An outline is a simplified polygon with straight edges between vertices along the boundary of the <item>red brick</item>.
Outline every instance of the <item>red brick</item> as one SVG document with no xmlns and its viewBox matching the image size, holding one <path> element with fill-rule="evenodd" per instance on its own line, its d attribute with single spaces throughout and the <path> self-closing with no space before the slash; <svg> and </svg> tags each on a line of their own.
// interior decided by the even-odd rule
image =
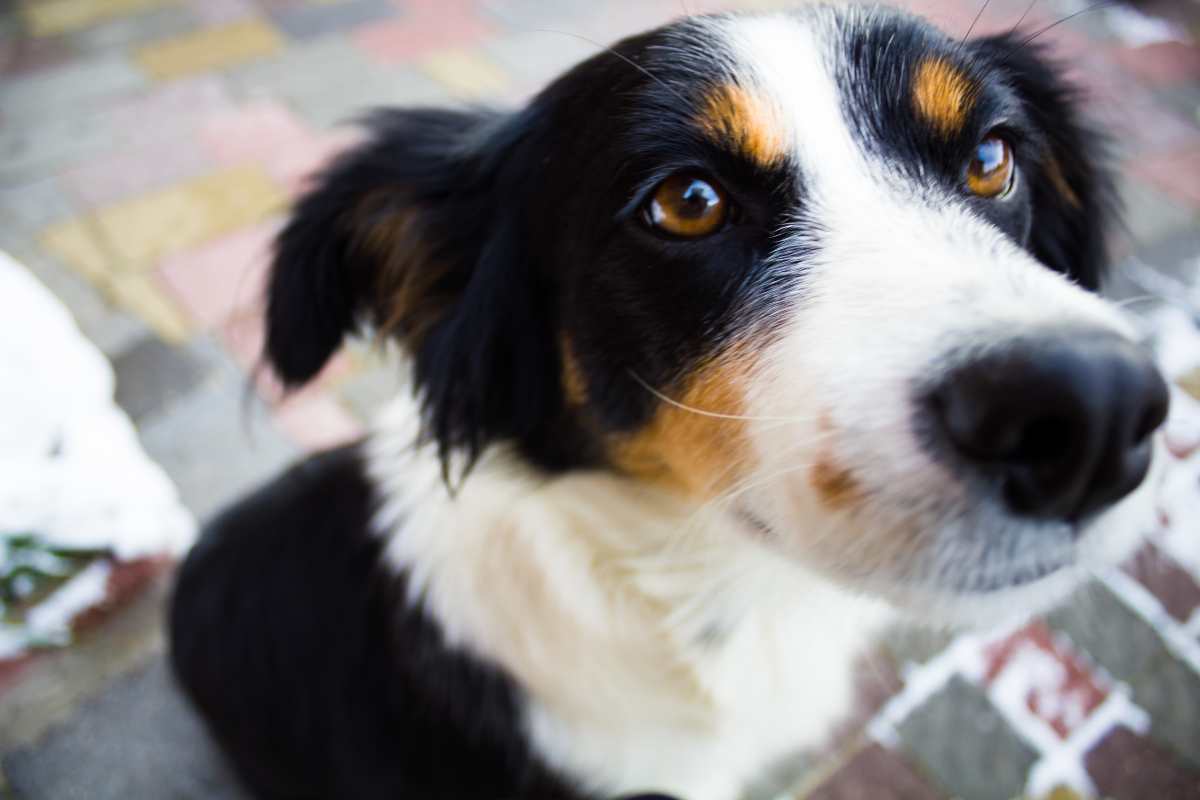
<svg viewBox="0 0 1200 800">
<path fill-rule="evenodd" d="M 313 133 L 282 105 L 272 101 L 259 101 L 240 108 L 221 111 L 210 116 L 201 123 L 198 134 L 201 144 L 216 162 L 223 166 L 266 160 L 281 148 L 299 141 L 307 142 L 313 139 Z"/>
<path fill-rule="evenodd" d="M 1200 209 L 1200 146 L 1158 154 L 1148 153 L 1129 163 L 1127 167 L 1132 174 L 1154 184 L 1166 193 L 1188 204 L 1193 208 Z"/>
<path fill-rule="evenodd" d="M 1169 557 L 1152 544 L 1147 543 L 1130 562 L 1124 565 L 1124 569 L 1150 591 L 1176 620 L 1186 624 L 1192 614 L 1200 605 L 1200 588 L 1188 573 Z"/>
<path fill-rule="evenodd" d="M 1200 798 L 1200 774 L 1186 768 L 1174 757 L 1160 746 L 1124 727 L 1116 727 L 1085 756 L 1085 766 L 1101 796 L 1115 800 L 1184 800 Z"/>
<path fill-rule="evenodd" d="M 1061 738 L 1066 739 L 1107 697 L 1107 689 L 1083 659 L 1055 640 L 1050 628 L 1043 622 L 1035 621 L 1003 640 L 989 647 L 985 653 L 988 665 L 984 681 L 990 685 L 1001 679 L 1007 669 L 1021 669 L 1019 658 L 1030 653 L 1053 660 L 1059 668 L 1059 676 L 1051 683 L 1034 683 L 1030 671 L 1014 674 L 1027 684 L 1026 705 L 1029 710 L 1053 729 Z"/>
<path fill-rule="evenodd" d="M 1200 48 L 1179 42 L 1163 42 L 1135 48 L 1117 48 L 1111 53 L 1111 57 L 1143 81 L 1154 86 L 1173 86 L 1200 80 Z"/>
<path fill-rule="evenodd" d="M 213 168 L 214 163 L 202 150 L 191 135 L 183 134 L 167 139 L 147 142 L 134 149 L 124 149 L 107 157 L 95 160 L 64 173 L 61 179 L 73 196 L 85 207 L 96 208 L 202 175 Z"/>
<path fill-rule="evenodd" d="M 472 4 L 453 0 L 443 3 L 415 0 L 405 6 L 405 15 L 399 19 L 379 22 L 360 27 L 352 35 L 355 42 L 379 62 L 394 63 L 409 61 L 441 49 L 467 46 L 477 43 L 493 32 L 491 26 L 478 15 Z"/>
<path fill-rule="evenodd" d="M 909 763 L 897 753 L 873 744 L 864 749 L 807 797 L 806 800 L 941 800 L 942 795 L 933 789 Z"/>
<path fill-rule="evenodd" d="M 271 221 L 260 225 L 238 231 L 197 248 L 168 258 L 158 269 L 158 278 L 171 296 L 200 327 L 214 327 L 239 314 L 260 308 L 273 239 L 279 228 L 279 221 Z"/>
</svg>

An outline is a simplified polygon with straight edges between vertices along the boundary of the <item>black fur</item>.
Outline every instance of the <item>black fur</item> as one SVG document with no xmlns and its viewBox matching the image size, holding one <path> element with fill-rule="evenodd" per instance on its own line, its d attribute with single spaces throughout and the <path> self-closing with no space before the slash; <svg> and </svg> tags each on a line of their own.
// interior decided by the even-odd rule
<svg viewBox="0 0 1200 800">
<path fill-rule="evenodd" d="M 180 571 L 170 615 L 171 653 L 176 672 L 250 789 L 260 798 L 473 800 L 477 798 L 559 800 L 584 799 L 536 759 L 522 735 L 520 692 L 502 672 L 445 643 L 438 625 L 407 599 L 405 578 L 380 565 L 381 539 L 369 535 L 369 517 L 375 504 L 357 447 L 312 457 L 214 519 Z"/>
</svg>

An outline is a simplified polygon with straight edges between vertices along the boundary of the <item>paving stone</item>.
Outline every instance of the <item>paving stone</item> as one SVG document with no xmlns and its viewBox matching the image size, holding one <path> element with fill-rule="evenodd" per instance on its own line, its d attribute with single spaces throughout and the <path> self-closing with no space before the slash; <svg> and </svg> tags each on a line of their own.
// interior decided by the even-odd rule
<svg viewBox="0 0 1200 800">
<path fill-rule="evenodd" d="M 1193 147 L 1183 150 L 1143 155 L 1130 165 L 1131 171 L 1136 175 L 1156 185 L 1163 191 L 1186 204 L 1192 209 L 1200 210 L 1200 147 Z"/>
<path fill-rule="evenodd" d="M 73 197 L 86 209 L 94 209 L 162 188 L 174 183 L 196 178 L 214 169 L 216 164 L 199 145 L 191 132 L 163 140 L 148 142 L 133 149 L 123 148 L 64 172 L 61 176 L 61 182 L 68 187 Z"/>
<path fill-rule="evenodd" d="M 126 601 L 119 613 L 106 615 L 94 625 L 79 631 L 70 647 L 41 653 L 0 695 L 0 754 L 7 754 L 18 748 L 35 747 L 51 728 L 67 720 L 84 703 L 124 673 L 142 666 L 163 648 L 162 614 L 169 581 L 166 575 L 158 574 Z M 31 800 L 55 795 L 32 792 L 26 796 Z M 0 755 L 0 766 L 6 766 L 4 757 Z"/>
<path fill-rule="evenodd" d="M 295 39 L 308 39 L 377 21 L 397 17 L 398 7 L 389 0 L 346 0 L 333 3 L 287 7 L 275 12 L 272 16 L 279 28 Z"/>
<path fill-rule="evenodd" d="M 1186 229 L 1200 228 L 1200 217 L 1195 210 L 1167 195 L 1147 181 L 1124 176 L 1117 184 L 1123 206 L 1123 221 L 1132 240 L 1127 250 L 1137 249 L 1141 245 L 1155 242 L 1170 234 Z"/>
<path fill-rule="evenodd" d="M 164 412 L 176 401 L 201 383 L 212 369 L 216 358 L 211 351 L 214 346 L 210 340 L 200 339 L 181 347 L 170 346 L 157 337 L 150 335 L 140 339 L 113 358 L 112 364 L 117 379 L 115 395 L 116 402 L 129 416 L 135 424 L 140 424 Z"/>
<path fill-rule="evenodd" d="M 0 20 L 0 75 L 7 79 L 19 77 L 63 66 L 76 59 L 79 54 L 70 42 L 61 37 L 45 38 L 32 38 L 4 27 L 4 20 Z"/>
<path fill-rule="evenodd" d="M 1155 86 L 1177 85 L 1195 82 L 1200 79 L 1200 48 L 1179 42 L 1163 42 L 1136 48 L 1116 48 L 1111 57 L 1142 80 Z"/>
<path fill-rule="evenodd" d="M 428 76 L 413 68 L 388 68 L 373 64 L 344 37 L 333 37 L 300 44 L 274 58 L 230 72 L 230 80 L 239 96 L 248 99 L 265 97 L 283 99 L 305 119 L 319 127 L 326 127 L 349 121 L 371 108 L 386 105 L 425 104 L 447 102 L 447 92 Z"/>
<path fill-rule="evenodd" d="M 241 107 L 212 115 L 203 121 L 198 132 L 199 139 L 209 156 L 223 166 L 227 166 L 256 161 L 265 162 L 280 148 L 298 140 L 310 140 L 314 135 L 291 112 L 277 101 L 257 100 Z"/>
<path fill-rule="evenodd" d="M 452 97 L 468 100 L 476 100 L 496 95 L 504 91 L 510 84 L 508 77 L 498 65 L 476 51 L 462 48 L 451 48 L 440 51 L 420 60 L 421 69 L 449 90 Z"/>
<path fill-rule="evenodd" d="M 10 186 L 0 186 L 0 223 L 6 227 L 13 227 L 22 233 L 29 234 L 74 215 L 75 209 L 63 187 L 62 182 L 52 176 L 33 182 Z"/>
<path fill-rule="evenodd" d="M 247 796 L 239 789 L 231 771 L 208 739 L 203 725 L 178 690 L 164 657 L 158 656 L 146 666 L 122 677 L 36 746 L 17 750 L 4 759 L 5 769 L 15 790 L 32 798 L 55 798 L 59 800 L 129 800 L 133 798 L 178 798 L 185 800 L 244 800 Z"/>
<path fill-rule="evenodd" d="M 256 15 L 260 12 L 258 5 L 252 0 L 187 0 L 188 5 L 193 13 L 206 25 L 222 25 Z"/>
<path fill-rule="evenodd" d="M 410 3 L 405 16 L 398 20 L 387 20 L 362 26 L 351 34 L 354 41 L 376 60 L 383 63 L 403 63 L 450 47 L 467 47 L 477 44 L 492 34 L 492 28 L 467 3 L 451 1 L 436 4 L 436 8 L 422 8 L 423 4 Z"/>
<path fill-rule="evenodd" d="M 118 51 L 166 38 L 179 36 L 195 29 L 198 23 L 196 16 L 187 8 L 171 6 L 109 20 L 100 24 L 80 30 L 70 36 L 69 40 L 76 49 L 82 52 Z"/>
<path fill-rule="evenodd" d="M 135 340 L 147 334 L 148 330 L 144 323 L 107 300 L 94 285 L 48 256 L 34 242 L 16 237 L 10 232 L 0 231 L 0 246 L 26 267 L 66 305 L 84 335 L 110 357 L 126 348 Z"/>
<path fill-rule="evenodd" d="M 112 130 L 103 126 L 95 126 L 88 118 L 60 117 L 31 128 L 8 125 L 0 126 L 0 185 L 10 186 L 43 179 L 54 172 L 77 164 L 86 158 L 111 149 L 117 142 Z"/>
<path fill-rule="evenodd" d="M 217 27 L 203 29 L 194 33 L 138 48 L 134 52 L 134 60 L 150 75 L 161 81 L 206 71 L 225 68 L 264 57 L 283 49 L 284 42 L 275 28 L 260 20 L 248 19 Z"/>
<path fill-rule="evenodd" d="M 42 36 L 65 33 L 89 27 L 106 20 L 171 3 L 175 0 L 25 0 L 18 5 L 20 14 L 33 35 Z"/>
<path fill-rule="evenodd" d="M 223 360 L 221 367 L 210 374 L 205 382 L 162 414 L 139 427 L 143 445 L 151 458 L 163 467 L 178 487 L 182 501 L 202 521 L 233 499 L 277 472 L 296 457 L 298 450 L 274 427 L 262 403 L 258 400 L 241 370 L 229 360 Z"/>
<path fill-rule="evenodd" d="M 479 4 L 483 13 L 506 27 L 518 32 L 523 32 L 538 28 L 554 28 L 560 25 L 569 30 L 572 23 L 595 12 L 597 4 L 588 0 L 561 0 L 551 5 L 539 0 L 484 0 Z"/>
<path fill-rule="evenodd" d="M 910 715 L 899 728 L 902 749 L 935 780 L 952 794 L 973 800 L 1010 800 L 1021 793 L 1029 770 L 1037 759 L 1035 751 L 1018 737 L 996 710 L 983 692 L 960 677 L 955 677 L 937 694 Z"/>
<path fill-rule="evenodd" d="M 279 187 L 259 168 L 247 166 L 228 169 L 162 190 L 127 200 L 101 209 L 83 219 L 60 223 L 45 230 L 45 241 L 54 253 L 86 273 L 95 266 L 88 252 L 81 248 L 65 246 L 64 242 L 74 243 L 93 226 L 101 240 L 100 246 L 112 254 L 115 272 L 135 272 L 148 270 L 162 258 L 185 251 L 225 233 L 261 220 L 285 206 L 286 198 Z"/>
<path fill-rule="evenodd" d="M 871 744 L 861 751 L 811 793 L 804 796 L 804 800 L 939 800 L 944 796 L 929 784 L 905 758 L 876 744 Z"/>
<path fill-rule="evenodd" d="M 66 112 L 77 115 L 81 108 L 96 107 L 102 100 L 145 87 L 146 80 L 136 67 L 120 54 L 103 54 L 83 59 L 51 70 L 0 82 L 0 106 L 7 121 L 24 128 Z"/>
<path fill-rule="evenodd" d="M 1149 800 L 1156 797 L 1165 800 L 1182 800 L 1200 797 L 1200 773 L 1189 770 L 1169 753 L 1151 741 L 1122 726 L 1112 729 L 1085 757 L 1085 764 L 1098 792 L 1104 797 L 1113 800 Z"/>
<path fill-rule="evenodd" d="M 1180 623 L 1186 623 L 1200 604 L 1200 587 L 1187 571 L 1151 543 L 1147 543 L 1126 567 L 1127 571 L 1152 593 L 1169 613 Z"/>
<path fill-rule="evenodd" d="M 598 48 L 593 44 L 571 35 L 550 30 L 537 30 L 514 33 L 487 41 L 481 48 L 489 58 L 501 66 L 521 88 L 531 91 L 541 87 L 570 67 L 596 54 Z"/>
<path fill-rule="evenodd" d="M 919 625 L 901 625 L 892 626 L 886 630 L 881 638 L 881 645 L 900 670 L 909 663 L 922 664 L 946 649 L 954 639 L 955 634 L 947 630 L 941 630 Z"/>
<path fill-rule="evenodd" d="M 1092 583 L 1076 594 L 1070 602 L 1052 613 L 1048 619 L 1052 626 L 1064 632 L 1080 650 L 1086 653 L 1114 677 L 1130 685 L 1134 703 L 1151 714 L 1151 736 L 1166 744 L 1194 765 L 1200 766 L 1200 717 L 1195 712 L 1200 706 L 1200 676 L 1168 650 L 1156 631 L 1103 585 Z"/>
<path fill-rule="evenodd" d="M 240 230 L 206 244 L 194 250 L 178 254 L 165 260 L 157 273 L 174 300 L 188 312 L 194 322 L 205 329 L 215 327 L 237 314 L 261 307 L 273 242 L 281 224 L 279 220 L 270 220 L 261 224 Z"/>
</svg>

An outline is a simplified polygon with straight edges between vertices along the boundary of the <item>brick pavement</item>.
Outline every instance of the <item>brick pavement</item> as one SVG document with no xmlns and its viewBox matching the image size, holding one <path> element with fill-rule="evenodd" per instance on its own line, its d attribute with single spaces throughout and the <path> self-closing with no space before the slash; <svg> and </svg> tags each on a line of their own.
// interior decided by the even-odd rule
<svg viewBox="0 0 1200 800">
<path fill-rule="evenodd" d="M 355 138 L 337 123 L 374 104 L 514 102 L 603 43 L 685 13 L 789 5 L 769 0 L 666 0 L 544 3 L 533 0 L 21 0 L 0 5 L 0 246 L 28 265 L 75 313 L 84 332 L 112 359 L 118 375 L 118 400 L 138 425 L 146 450 L 170 472 L 191 509 L 202 516 L 300 452 L 353 438 L 398 383 L 388 355 L 360 344 L 348 348 L 312 388 L 286 400 L 266 378 L 247 386 L 261 340 L 259 292 L 271 234 L 309 174 Z M 1131 799 L 1200 797 L 1200 547 L 1185 535 L 1149 547 L 1124 570 L 1105 577 L 1057 613 L 1018 630 L 957 638 L 901 631 L 890 639 L 865 679 L 863 725 L 843 737 L 835 751 L 809 764 L 794 798 L 1005 798 L 1031 791 L 1061 799 L 1075 792 Z M 45 654 L 0 692 L 0 797 L 154 797 L 153 787 L 175 786 L 180 796 L 225 796 L 223 772 L 194 758 L 167 784 L 172 744 L 186 753 L 194 733 L 168 698 L 137 702 L 138 692 L 170 695 L 161 671 L 153 589 L 92 631 L 72 652 Z M 1127 296 L 1146 292 L 1144 264 L 1177 275 L 1200 256 L 1200 14 L 1195 0 L 1140 2 L 1153 19 L 1119 6 L 1082 15 L 1045 35 L 1069 60 L 1098 117 L 1114 134 L 1130 225 L 1116 241 L 1123 263 L 1116 286 Z M 952 31 L 965 32 L 979 8 L 976 0 L 911 0 L 902 3 Z M 975 28 L 982 32 L 1008 29 L 1026 9 L 1026 0 L 993 0 Z M 1031 30 L 1083 6 L 1075 0 L 1041 0 L 1025 19 Z M 108 727 L 134 744 L 97 748 L 92 732 Z M 128 776 L 111 777 L 116 760 L 139 766 Z"/>
</svg>

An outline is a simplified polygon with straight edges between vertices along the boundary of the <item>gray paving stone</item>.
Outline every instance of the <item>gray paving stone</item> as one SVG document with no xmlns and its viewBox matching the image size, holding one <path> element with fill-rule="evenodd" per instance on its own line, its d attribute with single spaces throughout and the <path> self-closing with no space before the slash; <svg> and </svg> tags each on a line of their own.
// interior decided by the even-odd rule
<svg viewBox="0 0 1200 800">
<path fill-rule="evenodd" d="M 245 375 L 230 361 L 225 358 L 200 386 L 159 415 L 139 427 L 143 445 L 150 457 L 164 468 L 178 488 L 185 504 L 201 521 L 249 489 L 277 472 L 298 456 L 298 450 L 273 426 L 264 406 L 252 391 Z"/>
<path fill-rule="evenodd" d="M 597 4 L 588 0 L 558 0 L 552 4 L 539 0 L 484 0 L 481 4 L 481 9 L 486 15 L 516 31 L 521 32 L 539 28 L 553 28 L 558 25 L 566 24 L 569 30 L 571 23 L 597 11 Z"/>
<path fill-rule="evenodd" d="M 1172 234 L 1196 228 L 1200 222 L 1194 210 L 1141 181 L 1126 177 L 1119 182 L 1118 188 L 1124 208 L 1124 225 L 1135 249 L 1146 247 Z"/>
<path fill-rule="evenodd" d="M 909 716 L 899 729 L 902 748 L 948 791 L 959 797 L 975 800 L 1008 800 L 1021 794 L 1029 770 L 1036 760 L 1036 752 L 1020 738 L 994 708 L 983 692 L 963 679 L 955 677 L 937 694 Z"/>
<path fill-rule="evenodd" d="M 232 774 L 209 741 L 201 724 L 176 688 L 165 660 L 160 656 L 144 668 L 123 677 L 37 745 L 9 753 L 4 759 L 4 767 L 15 792 L 29 800 L 150 800 L 161 797 L 182 800 L 243 800 L 247 796 L 238 788 Z"/>
<path fill-rule="evenodd" d="M 70 35 L 70 41 L 82 52 L 120 51 L 139 45 L 190 32 L 199 26 L 199 21 L 189 8 L 183 7 L 166 7 L 135 15 L 118 17 Z"/>
<path fill-rule="evenodd" d="M 0 186 L 10 186 L 35 181 L 115 147 L 118 140 L 113 129 L 88 116 L 63 115 L 39 121 L 35 127 L 11 125 L 0 126 Z"/>
<path fill-rule="evenodd" d="M 76 112 L 81 107 L 92 106 L 109 97 L 144 87 L 148 81 L 122 54 L 106 54 L 84 59 L 54 69 L 0 82 L 0 104 L 7 124 L 19 121 L 22 127 L 31 127 L 66 111 Z"/>
<path fill-rule="evenodd" d="M 299 39 L 307 39 L 348 29 L 352 27 L 396 16 L 398 9 L 390 0 L 348 0 L 332 4 L 304 5 L 278 10 L 271 15 L 278 26 L 292 37 Z"/>
<path fill-rule="evenodd" d="M 173 403 L 182 398 L 202 383 L 209 373 L 216 368 L 221 355 L 212 341 L 202 337 L 181 346 L 171 345 L 151 333 L 140 338 L 111 360 L 116 376 L 115 400 L 126 412 L 135 424 L 143 423 L 167 411 Z"/>
<path fill-rule="evenodd" d="M 955 634 L 947 630 L 939 630 L 921 625 L 895 625 L 886 630 L 881 639 L 881 644 L 886 654 L 899 668 L 908 663 L 922 664 L 947 648 L 954 638 Z"/>
<path fill-rule="evenodd" d="M 23 234 L 32 235 L 51 224 L 74 216 L 76 210 L 57 179 L 53 177 L 16 185 L 0 186 L 0 226 L 13 227 Z"/>
<path fill-rule="evenodd" d="M 404 387 L 403 367 L 395 363 L 389 363 L 373 360 L 367 366 L 340 383 L 335 391 L 357 418 L 364 423 L 370 423 L 388 402 L 395 398 L 402 391 L 407 391 Z"/>
<path fill-rule="evenodd" d="M 1130 686 L 1134 702 L 1151 715 L 1151 737 L 1166 744 L 1195 767 L 1200 765 L 1200 676 L 1170 652 L 1156 631 L 1101 584 L 1091 584 L 1083 588 L 1066 604 L 1051 614 L 1048 620 L 1052 626 L 1066 633 L 1074 643 L 1114 677 Z"/>
<path fill-rule="evenodd" d="M 372 63 L 343 37 L 327 37 L 290 48 L 281 55 L 229 71 L 229 81 L 235 94 L 244 99 L 271 97 L 284 100 L 302 116 L 318 126 L 327 127 L 349 121 L 370 108 L 383 105 L 412 105 L 450 102 L 448 93 L 433 80 L 414 69 L 390 67 Z"/>
<path fill-rule="evenodd" d="M 596 45 L 572 35 L 551 30 L 533 30 L 514 33 L 487 41 L 483 46 L 484 52 L 507 72 L 521 88 L 530 89 L 540 88 L 568 68 L 596 54 L 599 49 Z"/>
</svg>

